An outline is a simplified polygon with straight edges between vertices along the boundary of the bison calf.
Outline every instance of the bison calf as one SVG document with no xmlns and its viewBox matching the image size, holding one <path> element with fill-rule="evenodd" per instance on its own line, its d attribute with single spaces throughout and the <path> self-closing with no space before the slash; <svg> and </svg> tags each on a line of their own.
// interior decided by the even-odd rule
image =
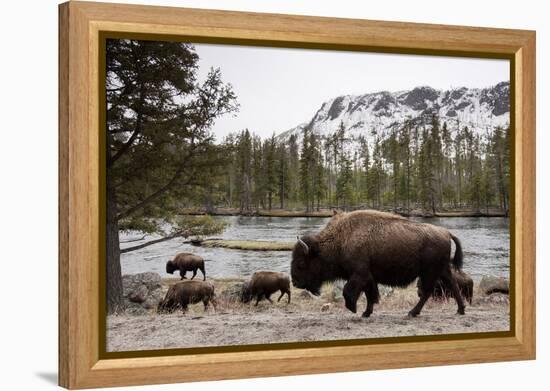
<svg viewBox="0 0 550 391">
<path fill-rule="evenodd" d="M 471 306 L 473 295 L 473 288 L 474 284 L 472 278 L 467 274 L 462 271 L 452 269 L 452 274 L 457 283 L 460 292 L 469 303 Z M 452 289 L 448 282 L 443 280 L 439 279 L 435 284 L 432 294 L 434 299 L 442 298 L 453 297 Z M 423 292 L 422 289 L 422 284 L 419 278 L 417 285 L 417 292 L 419 297 L 421 297 Z"/>
<path fill-rule="evenodd" d="M 285 293 L 287 294 L 289 304 L 291 300 L 290 283 L 289 276 L 285 273 L 280 272 L 260 271 L 253 274 L 250 281 L 246 282 L 243 288 L 241 296 L 241 301 L 245 303 L 251 302 L 252 298 L 256 298 L 256 306 L 264 297 L 271 303 L 273 303 L 270 297 L 275 291 L 280 291 L 281 293 L 277 301 L 279 302 Z"/>
<path fill-rule="evenodd" d="M 167 262 L 166 267 L 166 272 L 169 274 L 173 274 L 175 270 L 180 270 L 180 275 L 182 280 L 186 278 L 187 271 L 193 271 L 192 280 L 196 275 L 199 268 L 203 275 L 203 281 L 206 280 L 204 260 L 201 256 L 195 255 L 191 253 L 178 253 L 173 260 Z"/>
<path fill-rule="evenodd" d="M 173 313 L 179 306 L 185 314 L 189 304 L 195 304 L 202 301 L 204 305 L 204 310 L 206 310 L 211 301 L 215 309 L 216 307 L 216 301 L 214 289 L 214 285 L 210 282 L 198 281 L 188 281 L 177 283 L 171 286 L 167 292 L 165 298 L 159 302 L 157 309 L 157 313 Z"/>
</svg>

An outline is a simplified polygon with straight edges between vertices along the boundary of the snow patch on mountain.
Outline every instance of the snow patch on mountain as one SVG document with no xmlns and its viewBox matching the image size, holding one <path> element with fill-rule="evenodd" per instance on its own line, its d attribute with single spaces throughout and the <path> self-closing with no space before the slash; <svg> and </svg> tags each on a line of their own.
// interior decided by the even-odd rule
<svg viewBox="0 0 550 391">
<path fill-rule="evenodd" d="M 428 86 L 420 86 L 408 91 L 387 92 L 383 91 L 358 95 L 349 95 L 339 96 L 323 103 L 319 109 L 310 120 L 278 135 L 280 141 L 287 140 L 293 133 L 300 141 L 304 130 L 308 125 L 314 133 L 323 137 L 331 136 L 342 123 L 346 131 L 347 137 L 354 141 L 364 136 L 370 143 L 377 137 L 384 139 L 394 126 L 402 126 L 407 120 L 419 126 L 429 125 L 433 114 L 437 114 L 442 125 L 445 121 L 451 131 L 465 126 L 483 136 L 496 127 L 506 127 L 509 123 L 510 99 L 510 85 L 507 80 L 494 86 L 482 89 L 461 87 L 448 90 L 437 90 Z"/>
</svg>

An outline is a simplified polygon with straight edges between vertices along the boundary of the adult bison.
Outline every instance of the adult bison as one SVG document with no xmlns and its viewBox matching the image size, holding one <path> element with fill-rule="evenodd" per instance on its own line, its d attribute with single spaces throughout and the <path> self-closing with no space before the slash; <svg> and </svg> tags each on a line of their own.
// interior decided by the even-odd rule
<svg viewBox="0 0 550 391">
<path fill-rule="evenodd" d="M 469 275 L 462 271 L 451 269 L 453 276 L 457 283 L 460 292 L 470 305 L 472 304 L 474 283 L 472 279 Z M 432 297 L 435 299 L 440 299 L 450 297 L 452 296 L 452 291 L 450 286 L 446 283 L 439 279 L 436 282 L 433 290 Z M 421 297 L 423 293 L 422 284 L 419 279 L 417 283 L 418 292 L 418 296 Z"/>
<path fill-rule="evenodd" d="M 180 274 L 182 280 L 186 278 L 187 271 L 192 271 L 193 273 L 191 280 L 196 276 L 197 270 L 201 270 L 203 277 L 203 281 L 206 280 L 204 261 L 203 257 L 190 253 L 178 253 L 173 260 L 167 262 L 166 267 L 166 272 L 169 274 L 173 274 L 175 270 L 179 270 Z"/>
<path fill-rule="evenodd" d="M 287 294 L 289 304 L 291 300 L 290 283 L 289 277 L 286 273 L 269 271 L 260 271 L 254 273 L 249 281 L 244 284 L 241 295 L 241 301 L 245 303 L 251 302 L 252 298 L 256 298 L 255 306 L 265 297 L 270 303 L 273 303 L 270 297 L 275 292 L 280 291 L 280 295 L 277 301 L 280 301 L 284 294 Z"/>
<path fill-rule="evenodd" d="M 171 286 L 166 293 L 165 298 L 158 303 L 157 312 L 160 313 L 173 313 L 179 306 L 185 314 L 189 304 L 195 304 L 202 301 L 204 305 L 205 312 L 210 302 L 216 307 L 215 289 L 213 283 L 202 281 L 187 281 L 185 282 L 179 282 Z"/>
<path fill-rule="evenodd" d="M 363 291 L 367 298 L 367 307 L 362 316 L 367 317 L 373 312 L 373 305 L 379 301 L 378 283 L 396 287 L 405 287 L 419 277 L 422 283 L 423 293 L 418 303 L 408 314 L 412 317 L 417 316 L 432 293 L 436 280 L 440 279 L 448 283 L 458 306 L 458 314 L 464 314 L 464 304 L 450 267 L 451 262 L 457 269 L 461 269 L 463 256 L 460 241 L 445 228 L 407 220 L 399 216 L 383 212 L 369 211 L 357 211 L 348 213 L 340 213 L 334 216 L 320 233 L 299 238 L 292 252 L 291 273 L 293 285 L 319 295 L 322 282 L 343 279 L 347 281 L 343 290 L 346 307 L 355 314 L 357 301 Z M 455 242 L 456 248 L 455 254 L 451 261 L 451 239 Z"/>
</svg>

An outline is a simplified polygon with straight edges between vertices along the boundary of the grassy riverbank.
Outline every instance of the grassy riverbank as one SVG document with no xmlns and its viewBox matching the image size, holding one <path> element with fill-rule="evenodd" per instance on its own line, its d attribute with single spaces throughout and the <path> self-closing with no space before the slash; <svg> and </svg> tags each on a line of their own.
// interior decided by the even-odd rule
<svg viewBox="0 0 550 391">
<path fill-rule="evenodd" d="M 137 316 L 127 315 L 109 316 L 107 320 L 107 331 L 108 351 L 140 350 L 287 342 L 425 335 L 502 331 L 509 329 L 509 303 L 507 295 L 497 294 L 485 297 L 476 287 L 472 305 L 466 307 L 466 316 L 456 315 L 456 305 L 453 300 L 446 302 L 428 301 L 421 315 L 413 319 L 406 318 L 406 314 L 418 300 L 414 284 L 404 289 L 381 289 L 380 305 L 375 306 L 375 313 L 367 319 L 348 311 L 344 306 L 338 286 L 334 284 L 325 284 L 320 297 L 314 297 L 299 289 L 291 288 L 292 299 L 290 305 L 286 301 L 286 296 L 277 304 L 277 292 L 272 297 L 274 305 L 264 300 L 256 307 L 253 303 L 243 304 L 227 293 L 244 280 L 237 278 L 211 279 L 215 285 L 218 298 L 218 306 L 204 311 L 202 304 L 192 305 L 186 315 L 179 312 L 169 315 L 158 315 L 153 311 L 145 315 Z M 167 279 L 162 281 L 165 289 L 178 279 Z M 366 304 L 363 296 L 358 305 L 358 311 L 362 311 Z"/>
<path fill-rule="evenodd" d="M 252 240 L 248 241 L 242 240 L 223 240 L 213 239 L 211 240 L 205 240 L 196 244 L 203 247 L 212 248 L 221 248 L 241 250 L 262 251 L 291 251 L 296 243 L 286 242 L 256 241 Z"/>
</svg>

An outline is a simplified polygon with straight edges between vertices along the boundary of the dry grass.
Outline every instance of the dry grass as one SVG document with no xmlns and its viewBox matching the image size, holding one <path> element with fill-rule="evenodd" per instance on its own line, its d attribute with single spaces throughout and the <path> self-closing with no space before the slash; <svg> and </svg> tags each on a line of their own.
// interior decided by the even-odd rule
<svg viewBox="0 0 550 391">
<path fill-rule="evenodd" d="M 242 250 L 263 251 L 291 251 L 293 248 L 295 243 L 283 242 L 257 241 L 231 240 L 216 240 L 205 240 L 201 242 L 201 246 L 211 248 L 222 248 Z"/>
<path fill-rule="evenodd" d="M 415 284 L 403 289 L 388 289 L 380 286 L 381 299 L 370 319 L 359 316 L 366 306 L 364 294 L 358 304 L 358 314 L 353 314 L 347 310 L 341 297 L 340 282 L 323 285 L 320 297 L 314 297 L 298 289 L 291 288 L 292 300 L 288 305 L 286 295 L 277 303 L 278 293 L 272 295 L 273 305 L 264 299 L 256 307 L 253 302 L 246 304 L 241 303 L 236 295 L 227 295 L 227 291 L 235 293 L 244 279 L 236 278 L 210 280 L 215 284 L 218 302 L 217 309 L 210 307 L 205 312 L 202 304 L 191 305 L 188 312 L 184 314 L 180 311 L 170 314 L 159 315 L 152 311 L 145 315 L 120 315 L 107 317 L 107 351 L 120 351 L 180 348 L 187 347 L 220 346 L 363 338 L 484 332 L 509 330 L 509 304 L 507 295 L 497 294 L 482 296 L 479 291 L 475 291 L 473 306 L 466 306 L 466 314 L 462 316 L 456 315 L 456 303 L 452 300 L 435 302 L 429 299 L 420 316 L 411 319 L 405 316 L 418 300 Z M 179 279 L 165 279 L 162 283 L 166 289 Z"/>
<path fill-rule="evenodd" d="M 317 312 L 337 309 L 346 311 L 341 293 L 342 282 L 331 282 L 323 284 L 320 296 L 316 297 L 303 290 L 291 286 L 291 303 L 287 305 L 287 298 L 286 294 L 278 304 L 279 292 L 274 293 L 271 298 L 274 302 L 273 305 L 263 299 L 257 307 L 254 305 L 255 301 L 245 304 L 240 302 L 236 296 L 227 295 L 231 290 L 243 283 L 246 279 L 236 277 L 234 278 L 218 278 L 210 280 L 214 283 L 218 304 L 217 311 L 224 313 L 237 313 L 242 314 L 258 312 L 274 306 L 286 311 L 307 312 Z M 379 285 L 380 295 L 380 302 L 375 307 L 375 311 L 388 311 L 405 314 L 416 305 L 419 299 L 417 293 L 416 282 L 405 288 L 390 288 Z M 508 295 L 496 295 L 486 296 L 475 286 L 472 307 L 483 307 L 492 308 L 504 304 L 508 305 Z M 453 313 L 456 309 L 456 304 L 453 298 L 436 300 L 430 299 L 425 305 L 424 309 L 440 309 Z M 202 304 L 189 306 L 189 314 L 201 315 L 204 311 Z M 163 279 L 163 285 L 166 290 L 171 285 L 181 280 L 174 278 Z M 363 310 L 366 306 L 366 295 L 361 295 L 358 304 L 358 312 Z"/>
</svg>

